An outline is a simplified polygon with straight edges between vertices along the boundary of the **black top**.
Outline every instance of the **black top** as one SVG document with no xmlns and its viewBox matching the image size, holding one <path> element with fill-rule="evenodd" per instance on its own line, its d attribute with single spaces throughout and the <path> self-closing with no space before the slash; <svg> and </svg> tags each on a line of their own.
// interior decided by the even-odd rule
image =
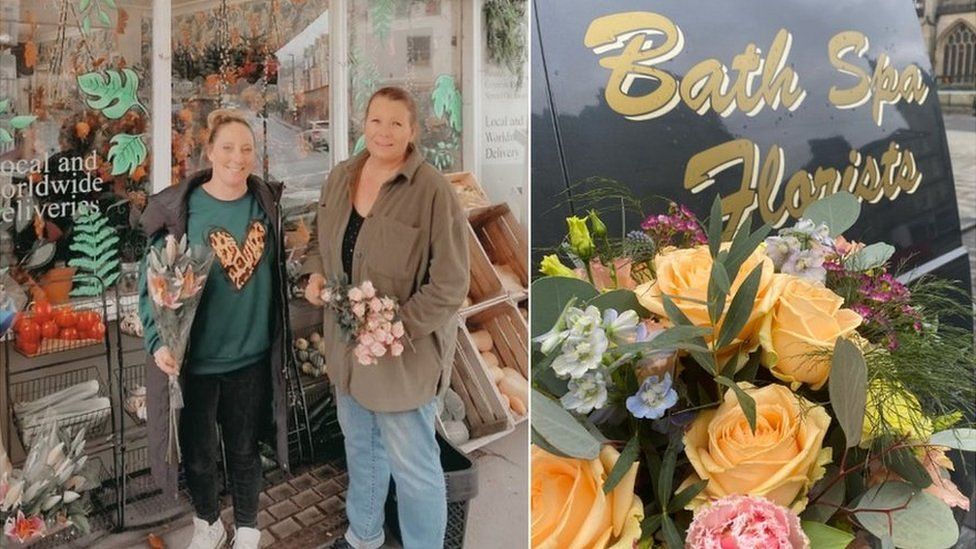
<svg viewBox="0 0 976 549">
<path fill-rule="evenodd" d="M 358 212 L 355 207 L 353 207 L 344 233 L 342 245 L 342 264 L 348 280 L 351 281 L 354 250 L 364 219 Z"/>
</svg>

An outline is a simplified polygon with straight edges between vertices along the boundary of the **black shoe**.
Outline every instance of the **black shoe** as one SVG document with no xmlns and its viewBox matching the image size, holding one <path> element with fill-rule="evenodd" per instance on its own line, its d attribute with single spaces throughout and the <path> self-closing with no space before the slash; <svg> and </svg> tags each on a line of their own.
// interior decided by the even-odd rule
<svg viewBox="0 0 976 549">
<path fill-rule="evenodd" d="M 345 536 L 341 536 L 335 540 L 334 540 L 332 544 L 328 546 L 328 549 L 352 549 L 352 547 L 345 538 Z"/>
</svg>

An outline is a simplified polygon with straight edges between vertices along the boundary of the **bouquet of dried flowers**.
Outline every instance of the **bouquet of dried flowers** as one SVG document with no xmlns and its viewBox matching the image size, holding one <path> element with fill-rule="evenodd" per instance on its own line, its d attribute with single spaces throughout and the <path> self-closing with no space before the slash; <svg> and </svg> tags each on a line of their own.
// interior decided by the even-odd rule
<svg viewBox="0 0 976 549">
<path fill-rule="evenodd" d="M 153 315 L 157 330 L 164 345 L 168 346 L 177 364 L 181 364 L 189 338 L 190 331 L 214 257 L 212 249 L 202 246 L 188 246 L 185 234 L 179 241 L 173 235 L 167 235 L 163 249 L 150 248 L 147 265 L 147 283 L 152 301 Z M 171 462 L 174 458 L 177 462 L 181 459 L 176 412 L 184 406 L 177 375 L 171 375 L 169 380 L 170 406 L 169 448 L 166 459 Z"/>
<path fill-rule="evenodd" d="M 23 469 L 14 469 L 11 464 L 2 445 L 0 445 L 0 522 L 3 526 L 3 534 L 0 538 L 0 547 L 6 547 L 11 539 L 24 544 L 57 528 L 73 525 L 86 534 L 90 529 L 87 504 L 81 494 L 93 487 L 89 474 L 85 472 L 87 457 L 85 453 L 85 432 L 81 430 L 67 443 L 60 438 L 56 422 L 50 421 L 44 435 L 36 438 L 29 451 Z"/>
</svg>

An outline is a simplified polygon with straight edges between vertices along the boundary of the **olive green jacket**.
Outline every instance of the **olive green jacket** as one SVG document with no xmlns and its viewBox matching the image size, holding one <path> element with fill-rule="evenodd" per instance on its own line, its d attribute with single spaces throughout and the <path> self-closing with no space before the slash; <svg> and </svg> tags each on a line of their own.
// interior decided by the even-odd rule
<svg viewBox="0 0 976 549">
<path fill-rule="evenodd" d="M 415 409 L 427 403 L 448 385 L 458 329 L 457 313 L 468 291 L 469 277 L 468 232 L 467 219 L 448 181 L 414 149 L 399 172 L 383 185 L 371 211 L 363 222 L 354 251 L 351 280 L 356 286 L 369 279 L 380 294 L 395 297 L 400 305 L 399 317 L 403 322 L 409 341 L 400 357 L 385 356 L 375 365 L 359 365 L 352 352 L 353 343 L 346 341 L 332 311 L 325 309 L 323 323 L 327 372 L 338 394 L 349 394 L 370 411 L 395 412 Z M 303 267 L 303 273 L 321 273 L 328 281 L 342 276 L 341 244 L 352 208 L 349 189 L 368 153 L 364 152 L 334 167 L 323 187 L 317 210 L 316 226 Z"/>
</svg>

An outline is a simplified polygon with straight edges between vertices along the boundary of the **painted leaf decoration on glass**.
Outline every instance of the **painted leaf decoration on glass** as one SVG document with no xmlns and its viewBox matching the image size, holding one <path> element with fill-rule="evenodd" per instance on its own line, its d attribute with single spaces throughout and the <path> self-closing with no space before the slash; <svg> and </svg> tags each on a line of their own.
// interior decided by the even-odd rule
<svg viewBox="0 0 976 549">
<path fill-rule="evenodd" d="M 111 139 L 112 144 L 107 157 L 112 164 L 111 175 L 119 175 L 125 173 L 132 175 L 138 166 L 143 163 L 147 155 L 147 149 L 140 136 L 136 135 L 122 134 L 118 134 Z"/>
<path fill-rule="evenodd" d="M 0 127 L 0 143 L 8 143 L 13 141 L 11 134 L 6 130 Z"/>
<path fill-rule="evenodd" d="M 0 100 L 0 114 L 2 114 L 6 112 L 9 107 L 10 101 L 9 99 L 2 99 L 4 100 Z"/>
<path fill-rule="evenodd" d="M 32 115 L 14 116 L 10 121 L 11 126 L 16 129 L 23 129 L 25 128 L 35 121 L 37 117 Z"/>
<path fill-rule="evenodd" d="M 133 107 L 137 107 L 145 110 L 138 100 L 137 93 L 139 82 L 139 77 L 132 69 L 124 68 L 121 73 L 115 70 L 107 70 L 104 75 L 99 72 L 92 72 L 78 76 L 78 83 L 81 90 L 92 98 L 85 99 L 89 107 L 101 111 L 108 119 L 117 119 L 123 116 L 127 110 Z"/>
</svg>

